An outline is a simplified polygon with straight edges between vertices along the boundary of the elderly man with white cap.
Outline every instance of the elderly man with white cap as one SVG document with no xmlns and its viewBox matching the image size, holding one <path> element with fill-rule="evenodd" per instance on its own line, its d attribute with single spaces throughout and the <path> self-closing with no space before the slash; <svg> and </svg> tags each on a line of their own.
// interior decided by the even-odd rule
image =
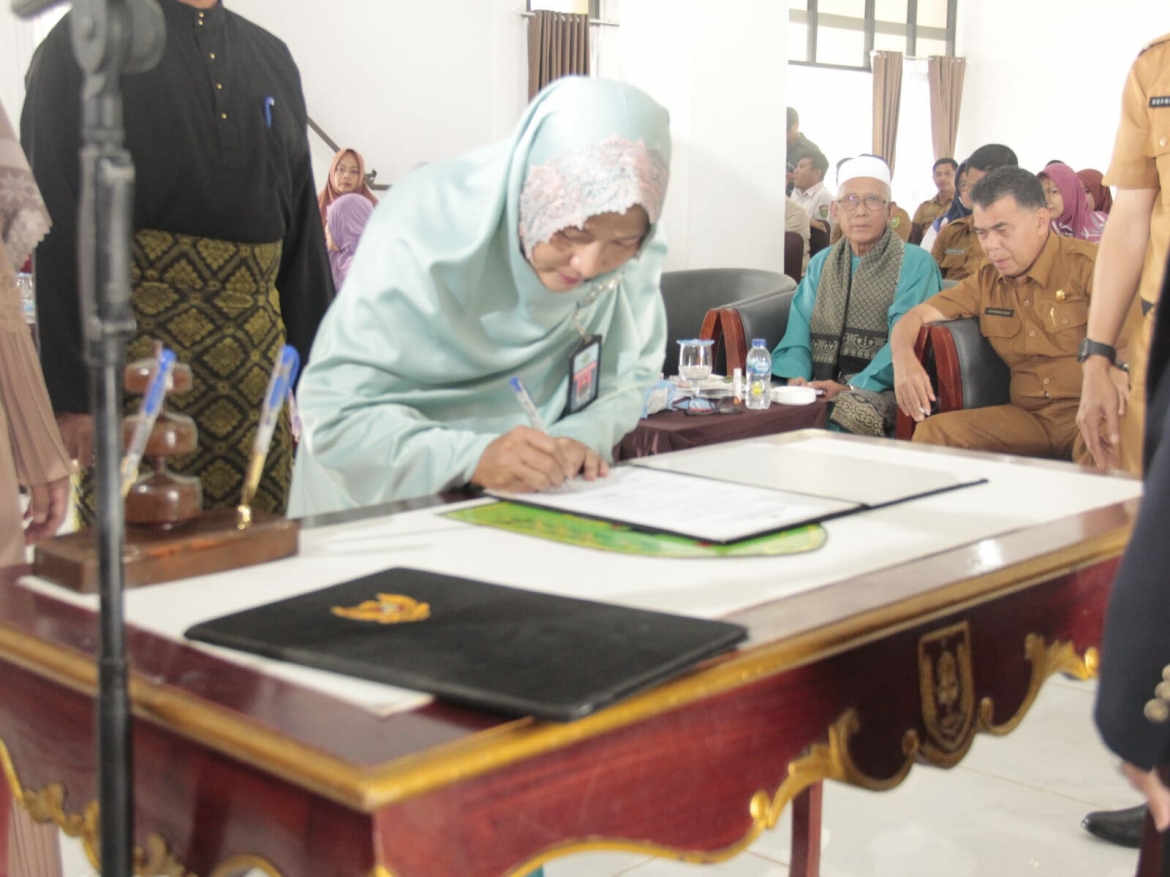
<svg viewBox="0 0 1170 877">
<path fill-rule="evenodd" d="M 785 335 L 773 353 L 773 374 L 791 385 L 808 385 L 824 391 L 825 398 L 834 404 L 829 419 L 830 429 L 869 435 L 882 435 L 892 433 L 896 411 L 893 368 L 888 340 L 895 324 L 905 313 L 942 289 L 940 271 L 928 251 L 904 243 L 890 226 L 890 170 L 884 159 L 863 155 L 842 165 L 839 174 L 839 192 L 831 207 L 833 222 L 841 227 L 844 238 L 812 259 L 794 297 Z"/>
</svg>

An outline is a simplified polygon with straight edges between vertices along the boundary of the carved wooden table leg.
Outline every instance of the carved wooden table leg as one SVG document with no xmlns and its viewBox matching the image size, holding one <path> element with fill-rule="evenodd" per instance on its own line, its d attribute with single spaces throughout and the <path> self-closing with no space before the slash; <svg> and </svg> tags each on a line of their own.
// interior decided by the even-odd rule
<svg viewBox="0 0 1170 877">
<path fill-rule="evenodd" d="M 4 797 L 9 801 L 10 813 L 5 822 L 7 829 L 7 877 L 62 877 L 63 871 L 60 852 L 58 831 L 55 825 L 35 822 L 25 808 L 12 802 L 10 794 Z"/>
<path fill-rule="evenodd" d="M 1146 813 L 1136 877 L 1166 877 L 1170 872 L 1170 856 L 1166 855 L 1167 840 L 1170 836 L 1158 832 L 1151 816 L 1148 811 Z"/>
<path fill-rule="evenodd" d="M 8 859 L 10 810 L 16 806 L 12 799 L 12 795 L 3 772 L 0 770 L 0 877 L 8 877 Z"/>
<path fill-rule="evenodd" d="M 798 795 L 792 802 L 792 839 L 790 868 L 789 873 L 790 877 L 819 877 L 819 864 L 821 848 L 821 834 L 823 791 L 823 783 L 817 782 Z"/>
</svg>

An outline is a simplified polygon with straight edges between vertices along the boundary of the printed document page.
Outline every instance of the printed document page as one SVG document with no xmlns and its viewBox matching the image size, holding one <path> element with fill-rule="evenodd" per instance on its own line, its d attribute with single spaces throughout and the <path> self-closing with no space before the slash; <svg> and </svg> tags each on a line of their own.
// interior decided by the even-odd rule
<svg viewBox="0 0 1170 877">
<path fill-rule="evenodd" d="M 520 494 L 492 491 L 492 496 L 578 515 L 623 523 L 645 530 L 670 533 L 706 541 L 725 543 L 822 520 L 859 509 L 856 503 L 805 496 L 789 492 L 633 466 L 613 467 L 608 477 L 591 482 L 577 478 L 558 489 L 541 493 Z"/>
</svg>

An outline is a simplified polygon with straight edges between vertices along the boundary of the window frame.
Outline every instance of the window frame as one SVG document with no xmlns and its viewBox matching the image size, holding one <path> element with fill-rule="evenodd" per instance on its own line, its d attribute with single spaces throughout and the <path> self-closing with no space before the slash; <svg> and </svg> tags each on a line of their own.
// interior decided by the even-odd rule
<svg viewBox="0 0 1170 877">
<path fill-rule="evenodd" d="M 806 57 L 814 60 L 788 60 L 790 65 L 868 72 L 872 72 L 872 53 L 874 49 L 876 33 L 904 35 L 906 40 L 905 57 L 915 57 L 919 37 L 946 42 L 946 56 L 954 56 L 958 0 L 947 0 L 947 22 L 945 28 L 920 27 L 917 22 L 919 0 L 907 0 L 906 22 L 897 25 L 876 21 L 876 0 L 865 0 L 863 18 L 819 13 L 819 0 L 806 0 L 806 9 L 789 9 L 789 22 L 806 25 Z M 864 56 L 862 65 L 817 62 L 818 32 L 821 27 L 843 30 L 861 30 L 864 34 Z"/>
</svg>

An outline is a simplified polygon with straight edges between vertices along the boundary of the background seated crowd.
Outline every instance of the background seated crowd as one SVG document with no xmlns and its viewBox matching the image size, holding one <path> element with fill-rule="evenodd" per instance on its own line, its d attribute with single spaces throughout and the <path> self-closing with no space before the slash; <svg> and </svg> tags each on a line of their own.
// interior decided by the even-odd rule
<svg viewBox="0 0 1170 877">
<path fill-rule="evenodd" d="M 1087 443 L 1076 424 L 1083 375 L 1078 357 L 1086 332 L 1097 248 L 1113 197 L 1098 170 L 1077 171 L 1056 160 L 1035 173 L 1019 168 L 1016 152 L 1001 143 L 980 146 L 962 163 L 948 157 L 937 160 L 932 168 L 937 194 L 918 206 L 912 219 L 890 199 L 891 171 L 882 159 L 868 155 L 839 162 L 836 196 L 824 184 L 829 163 L 817 146 L 800 135 L 799 156 L 792 168 L 788 216 L 790 230 L 807 210 L 814 230 L 819 220 L 832 232 L 829 248 L 812 254 L 793 300 L 787 332 L 773 353 L 773 376 L 782 383 L 814 385 L 831 404 L 829 429 L 892 436 L 898 408 L 915 423 L 914 441 L 988 451 L 1067 459 L 1089 465 L 1115 461 L 1093 453 L 1094 445 L 1116 450 L 1102 437 Z M 934 415 L 935 391 L 914 349 L 923 324 L 966 317 L 978 319 L 980 331 L 1011 372 L 1010 404 Z M 1128 393 L 1128 377 L 1123 367 L 1110 369 L 1121 399 Z M 1136 303 L 1126 327 L 1136 326 Z"/>
</svg>

